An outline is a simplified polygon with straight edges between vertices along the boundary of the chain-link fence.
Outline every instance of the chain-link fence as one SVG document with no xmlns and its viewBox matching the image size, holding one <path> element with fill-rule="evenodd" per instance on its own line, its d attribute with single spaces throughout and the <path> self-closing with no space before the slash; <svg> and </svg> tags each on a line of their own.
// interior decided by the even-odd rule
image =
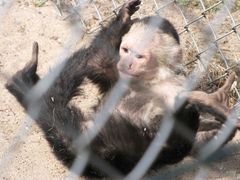
<svg viewBox="0 0 240 180">
<path fill-rule="evenodd" d="M 226 43 L 231 43 L 229 39 L 233 38 L 239 41 L 239 23 L 237 10 L 239 5 L 232 2 L 216 1 L 163 1 L 153 1 L 155 0 L 147 2 L 143 1 L 141 9 L 137 13 L 138 18 L 155 14 L 159 14 L 164 17 L 168 18 L 177 27 L 180 37 L 182 38 L 183 44 L 187 41 L 188 48 L 183 46 L 186 55 L 184 60 L 186 61 L 184 65 L 192 70 L 192 65 L 198 61 L 201 63 L 201 56 L 207 53 L 210 47 L 204 47 L 207 43 L 202 41 L 206 40 L 201 36 L 209 36 L 206 38 L 211 38 L 208 42 L 208 46 L 212 43 L 217 47 L 216 56 L 223 62 L 219 62 L 225 70 L 220 72 L 223 74 L 216 76 L 213 71 L 214 77 L 209 72 L 209 80 L 208 84 L 212 84 L 225 76 L 228 71 L 235 68 L 238 64 L 239 59 L 238 46 L 234 48 L 233 54 L 228 52 L 226 49 Z M 121 6 L 123 2 L 119 1 L 99 2 L 92 1 L 88 6 L 89 10 L 81 15 L 78 14 L 83 25 L 84 29 L 87 33 L 91 33 L 97 31 L 104 23 L 114 16 Z M 236 88 L 235 89 L 238 97 L 240 96 Z M 216 17 L 219 13 L 221 10 L 220 17 Z M 89 20 L 89 16 L 94 18 Z M 233 43 L 237 45 L 238 41 Z M 211 20 L 215 17 L 214 21 Z M 77 13 L 79 11 L 73 11 Z M 224 25 L 221 21 L 224 21 Z M 224 17 L 224 19 L 220 18 Z"/>
<path fill-rule="evenodd" d="M 240 57 L 240 5 L 238 1 L 198 0 L 189 1 L 185 0 L 165 0 L 153 1 L 142 1 L 140 9 L 134 16 L 140 18 L 154 14 L 158 14 L 170 20 L 177 29 L 181 40 L 181 45 L 184 51 L 184 61 L 183 68 L 190 80 L 187 81 L 189 86 L 196 86 L 192 81 L 192 77 L 195 77 L 195 81 L 201 81 L 197 84 L 199 88 L 208 91 L 212 91 L 221 86 L 229 72 L 234 71 L 240 77 L 239 67 Z M 59 14 L 64 21 L 70 21 L 72 26 L 71 36 L 64 44 L 64 51 L 59 55 L 59 60 L 62 61 L 70 55 L 73 48 L 82 35 L 90 34 L 98 32 L 109 20 L 116 16 L 118 10 L 122 7 L 123 1 L 114 1 L 100 0 L 98 1 L 55 1 Z M 239 152 L 239 145 L 234 143 L 213 155 L 212 153 L 224 142 L 224 138 L 232 132 L 235 112 L 230 116 L 226 122 L 226 128 L 222 130 L 219 140 L 214 139 L 201 149 L 197 162 L 192 160 L 173 167 L 166 168 L 149 177 L 155 179 L 175 178 L 193 169 L 197 170 L 195 179 L 207 178 L 208 170 L 207 166 L 213 161 L 221 157 L 226 157 Z M 95 120 L 98 124 L 76 139 L 81 142 L 82 147 L 73 165 L 71 171 L 81 175 L 89 159 L 89 152 L 84 147 L 88 145 L 97 135 L 108 119 L 111 112 L 123 94 L 122 82 L 120 81 L 111 92 L 109 99 L 96 116 Z M 172 124 L 167 120 L 172 118 L 167 115 L 163 118 L 163 123 L 159 131 L 160 136 L 156 136 L 146 151 L 143 157 L 132 171 L 124 178 L 129 179 L 137 179 L 142 177 L 153 162 L 159 151 L 160 151 L 172 129 Z M 52 84 L 64 67 L 64 63 L 58 65 L 39 82 L 31 91 L 29 97 L 33 102 L 44 94 Z M 28 127 L 32 126 L 33 121 L 27 119 L 13 141 L 3 155 L 0 166 L 2 169 L 8 166 L 11 158 L 18 149 L 19 145 L 26 135 L 28 131 Z M 237 109 L 239 96 L 239 85 L 233 87 L 233 91 L 231 94 L 231 105 Z M 89 162 L 99 168 L 105 168 L 113 171 L 109 165 L 99 160 L 99 162 Z M 12 3 L 3 1 L 2 6 L 3 11 L 0 18 L 4 18 L 4 15 Z M 37 119 L 39 108 L 34 106 L 29 113 Z M 43 6 L 48 1 L 34 1 L 37 7 Z M 236 173 L 233 178 L 240 177 Z M 68 177 L 75 177 L 74 173 Z M 1 73 L 6 78 L 7 74 Z"/>
</svg>

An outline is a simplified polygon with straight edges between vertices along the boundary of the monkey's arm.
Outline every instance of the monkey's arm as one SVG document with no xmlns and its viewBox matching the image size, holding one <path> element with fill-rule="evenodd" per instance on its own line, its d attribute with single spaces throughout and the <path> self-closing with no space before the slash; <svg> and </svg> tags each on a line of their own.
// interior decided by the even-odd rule
<svg viewBox="0 0 240 180">
<path fill-rule="evenodd" d="M 235 75 L 233 72 L 228 78 L 223 86 L 216 91 L 216 92 L 209 94 L 206 93 L 201 91 L 193 91 L 189 93 L 186 100 L 192 104 L 196 104 L 200 111 L 201 116 L 200 117 L 199 129 L 196 135 L 191 155 L 195 156 L 198 152 L 200 148 L 214 138 L 217 139 L 219 134 L 219 133 L 223 127 L 226 120 L 231 112 L 231 110 L 228 106 L 228 100 L 229 102 L 228 94 L 231 87 L 235 79 Z M 240 122 L 238 122 L 235 127 L 226 139 L 222 144 L 223 145 L 229 141 L 234 137 L 236 130 L 236 128 L 239 128 Z M 208 113 L 210 114 L 205 114 Z"/>
<path fill-rule="evenodd" d="M 131 17 L 139 8 L 141 1 L 139 0 L 131 0 L 124 4 L 117 15 L 116 19 L 112 20 L 108 26 L 103 28 L 94 39 L 90 48 L 89 47 L 89 52 L 93 57 L 88 60 L 88 69 L 92 70 L 88 73 L 88 77 L 91 81 L 99 86 L 101 94 L 108 91 L 118 79 L 118 72 L 116 68 L 116 64 L 119 57 L 119 48 L 121 41 L 123 35 L 128 31 L 130 27 L 132 22 Z"/>
</svg>

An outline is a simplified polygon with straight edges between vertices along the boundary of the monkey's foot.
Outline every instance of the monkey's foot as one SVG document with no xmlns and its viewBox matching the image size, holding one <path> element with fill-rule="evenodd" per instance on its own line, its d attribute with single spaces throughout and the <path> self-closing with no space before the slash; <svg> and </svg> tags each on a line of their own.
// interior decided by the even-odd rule
<svg viewBox="0 0 240 180">
<path fill-rule="evenodd" d="M 32 54 L 32 58 L 30 62 L 21 70 L 16 73 L 5 85 L 8 90 L 17 98 L 20 103 L 23 103 L 23 99 L 26 94 L 32 86 L 36 84 L 36 83 L 39 79 L 39 77 L 36 73 L 38 62 L 38 44 L 39 43 L 35 42 L 33 44 Z"/>
</svg>

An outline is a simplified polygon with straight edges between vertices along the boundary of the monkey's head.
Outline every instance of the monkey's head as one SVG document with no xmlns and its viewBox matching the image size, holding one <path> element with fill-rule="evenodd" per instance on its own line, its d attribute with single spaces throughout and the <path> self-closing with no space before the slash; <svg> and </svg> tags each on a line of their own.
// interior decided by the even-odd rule
<svg viewBox="0 0 240 180">
<path fill-rule="evenodd" d="M 168 20 L 164 19 L 159 16 L 152 16 L 137 20 L 133 24 L 127 34 L 123 36 L 122 41 L 119 52 L 120 56 L 120 60 L 117 65 L 120 75 L 125 74 L 130 76 L 135 79 L 146 80 L 150 80 L 154 78 L 159 75 L 162 78 L 168 77 L 172 73 L 173 73 L 179 68 L 182 58 L 182 51 L 180 46 L 179 37 L 176 30 L 173 26 Z"/>
</svg>

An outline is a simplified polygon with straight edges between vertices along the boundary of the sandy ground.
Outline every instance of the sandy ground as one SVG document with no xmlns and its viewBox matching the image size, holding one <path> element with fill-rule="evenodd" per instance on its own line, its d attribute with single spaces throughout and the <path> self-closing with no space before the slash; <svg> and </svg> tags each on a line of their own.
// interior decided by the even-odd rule
<svg viewBox="0 0 240 180">
<path fill-rule="evenodd" d="M 14 140 L 15 135 L 21 130 L 22 123 L 26 121 L 26 115 L 13 97 L 8 93 L 4 87 L 7 78 L 8 78 L 17 70 L 22 68 L 26 62 L 30 60 L 32 43 L 37 40 L 40 46 L 39 59 L 40 57 L 39 74 L 45 74 L 54 63 L 56 63 L 58 56 L 62 49 L 63 43 L 68 36 L 70 29 L 66 22 L 59 19 L 57 15 L 56 10 L 53 6 L 47 6 L 43 8 L 37 8 L 31 4 L 19 1 L 13 4 L 1 23 L 0 41 L 0 73 L 1 71 L 0 82 L 1 95 L 0 102 L 0 142 L 1 146 L 0 150 L 1 154 L 1 159 L 3 159 L 3 154 Z M 29 135 L 24 139 L 20 147 L 15 148 L 15 153 L 11 157 L 10 161 L 5 161 L 1 170 L 1 179 L 60 179 L 64 177 L 67 172 L 65 168 L 56 160 L 51 151 L 40 130 L 34 125 L 29 131 Z"/>
<path fill-rule="evenodd" d="M 0 99 L 0 163 L 0 179 L 62 179 L 68 174 L 68 170 L 62 166 L 60 162 L 56 160 L 41 131 L 36 125 L 28 129 L 28 133 L 27 137 L 23 139 L 21 145 L 11 148 L 12 143 L 19 137 L 19 132 L 27 129 L 22 127 L 27 117 L 23 110 L 17 102 L 14 97 L 10 95 L 4 87 L 7 78 L 8 78 L 19 69 L 23 67 L 25 63 L 29 61 L 31 54 L 31 49 L 33 41 L 38 41 L 40 46 L 39 59 L 39 67 L 38 71 L 40 75 L 46 74 L 53 65 L 57 63 L 59 56 L 63 49 L 63 45 L 71 33 L 71 29 L 67 21 L 64 21 L 59 17 L 58 12 L 51 2 L 46 4 L 42 7 L 36 7 L 29 1 L 16 1 L 5 16 L 1 21 L 0 32 L 0 90 L 1 94 Z M 240 153 L 230 157 L 214 165 L 210 174 L 213 179 L 240 179 Z M 183 177 L 182 179 L 192 179 L 192 174 Z M 232 142 L 234 142 L 240 139 L 239 133 Z M 91 100 L 85 101 L 87 105 L 91 103 Z M 91 93 L 92 89 L 88 87 L 88 92 Z M 9 157 L 9 159 L 4 158 Z"/>
</svg>

